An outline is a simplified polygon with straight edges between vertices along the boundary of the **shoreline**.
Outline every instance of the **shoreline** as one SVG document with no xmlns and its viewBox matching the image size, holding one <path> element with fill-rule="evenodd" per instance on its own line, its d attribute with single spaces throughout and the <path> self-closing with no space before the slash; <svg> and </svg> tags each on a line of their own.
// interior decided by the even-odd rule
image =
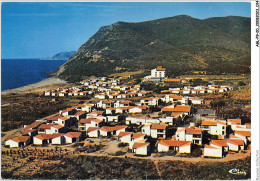
<svg viewBox="0 0 260 181">
<path fill-rule="evenodd" d="M 44 92 L 44 90 L 55 88 L 64 85 L 68 83 L 64 80 L 55 77 L 51 77 L 49 78 L 43 79 L 42 81 L 31 84 L 25 86 L 12 89 L 1 91 L 1 95 L 5 95 L 13 93 L 21 93 L 19 94 L 28 93 L 37 93 Z"/>
</svg>

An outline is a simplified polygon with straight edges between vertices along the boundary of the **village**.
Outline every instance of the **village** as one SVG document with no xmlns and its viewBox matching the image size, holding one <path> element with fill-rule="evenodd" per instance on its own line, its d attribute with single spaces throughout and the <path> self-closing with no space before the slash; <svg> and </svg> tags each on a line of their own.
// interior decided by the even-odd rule
<svg viewBox="0 0 260 181">
<path fill-rule="evenodd" d="M 189 82 L 189 79 L 171 78 L 166 77 L 166 68 L 159 66 L 151 70 L 151 74 L 143 78 L 142 82 L 151 82 L 155 84 L 161 84 L 174 85 L 173 87 L 158 93 L 151 90 L 143 90 L 139 84 L 134 85 L 121 83 L 130 76 L 115 78 L 101 77 L 88 79 L 80 82 L 80 85 L 66 88 L 62 87 L 54 90 L 46 90 L 43 96 L 55 98 L 82 96 L 89 95 L 98 101 L 87 101 L 60 111 L 53 115 L 38 119 L 29 125 L 23 125 L 22 129 L 15 135 L 8 135 L 3 144 L 6 149 L 2 151 L 2 155 L 10 154 L 11 150 L 18 149 L 26 149 L 30 150 L 44 148 L 57 149 L 57 145 L 60 149 L 72 150 L 67 145 L 80 145 L 83 147 L 78 151 L 85 153 L 100 154 L 106 148 L 108 155 L 120 156 L 125 155 L 136 157 L 172 156 L 173 157 L 200 157 L 204 159 L 209 159 L 214 158 L 223 159 L 229 154 L 245 154 L 250 151 L 251 133 L 251 123 L 245 123 L 239 118 L 224 118 L 216 116 L 216 110 L 209 108 L 211 100 L 201 98 L 200 95 L 223 95 L 227 92 L 233 91 L 233 87 L 229 85 L 212 85 L 214 84 L 191 86 L 183 86 L 183 83 Z"/>
</svg>

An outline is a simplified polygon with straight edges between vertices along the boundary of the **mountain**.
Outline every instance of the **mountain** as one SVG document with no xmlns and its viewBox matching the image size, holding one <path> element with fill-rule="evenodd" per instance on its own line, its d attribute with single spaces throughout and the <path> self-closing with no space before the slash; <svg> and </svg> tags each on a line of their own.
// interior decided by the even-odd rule
<svg viewBox="0 0 260 181">
<path fill-rule="evenodd" d="M 67 60 L 71 57 L 77 52 L 75 51 L 72 51 L 68 52 L 61 52 L 56 54 L 52 57 L 42 58 L 45 60 Z"/>
<path fill-rule="evenodd" d="M 78 80 L 83 76 L 89 76 L 94 75 L 99 76 L 103 76 L 122 71 L 128 70 L 151 69 L 158 65 L 166 66 L 168 75 L 188 73 L 195 70 L 205 70 L 211 73 L 246 73 L 250 72 L 251 30 L 250 18 L 237 16 L 217 17 L 202 19 L 198 19 L 185 15 L 177 16 L 136 23 L 121 22 L 117 22 L 109 26 L 103 26 L 86 42 L 78 49 L 77 53 L 70 58 L 66 63 L 62 65 L 57 73 L 58 77 L 68 80 Z"/>
</svg>

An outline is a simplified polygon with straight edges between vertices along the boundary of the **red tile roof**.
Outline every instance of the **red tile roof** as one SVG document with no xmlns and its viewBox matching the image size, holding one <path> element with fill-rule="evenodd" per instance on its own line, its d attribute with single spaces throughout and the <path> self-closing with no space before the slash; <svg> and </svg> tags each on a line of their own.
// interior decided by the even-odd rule
<svg viewBox="0 0 260 181">
<path fill-rule="evenodd" d="M 152 123 L 151 129 L 155 129 L 164 130 L 166 129 L 167 125 L 162 123 L 161 124 L 157 123 Z"/>
<path fill-rule="evenodd" d="M 53 127 L 57 129 L 60 129 L 64 127 L 63 125 L 56 124 L 51 126 L 52 127 Z"/>
<path fill-rule="evenodd" d="M 135 139 L 140 137 L 144 137 L 145 135 L 146 134 L 138 133 L 133 133 L 132 139 Z"/>
<path fill-rule="evenodd" d="M 186 134 L 202 134 L 202 129 L 198 128 L 190 128 L 186 127 L 185 131 L 186 129 Z"/>
<path fill-rule="evenodd" d="M 166 146 L 168 146 L 171 147 L 169 146 L 180 147 L 189 145 L 192 143 L 189 141 L 182 141 L 168 140 L 162 140 L 158 143 Z"/>
<path fill-rule="evenodd" d="M 100 123 L 104 121 L 99 119 L 98 119 L 94 119 L 91 121 L 98 123 Z"/>
<path fill-rule="evenodd" d="M 167 78 L 163 81 L 166 82 L 180 82 L 181 80 L 182 79 L 178 79 L 174 78 L 176 79 L 172 78 Z"/>
<path fill-rule="evenodd" d="M 143 147 L 145 147 L 149 146 L 149 143 L 143 143 L 135 142 L 133 145 L 134 150 L 135 149 Z"/>
<path fill-rule="evenodd" d="M 99 130 L 99 128 L 97 127 L 88 127 L 87 132 L 91 132 L 97 130 Z"/>
<path fill-rule="evenodd" d="M 159 71 L 165 71 L 166 69 L 161 66 L 157 66 L 156 70 Z"/>
<path fill-rule="evenodd" d="M 117 125 L 117 127 L 116 125 L 114 129 L 117 130 L 115 131 L 127 128 L 127 126 L 121 125 Z"/>
<path fill-rule="evenodd" d="M 212 120 L 204 120 L 203 122 L 202 120 L 202 125 L 205 126 L 217 126 L 217 122 Z"/>
<path fill-rule="evenodd" d="M 240 136 L 250 137 L 251 135 L 251 131 L 235 131 L 235 134 L 242 135 Z"/>
<path fill-rule="evenodd" d="M 242 140 L 232 139 L 228 139 L 227 142 L 235 145 L 244 145 L 244 141 Z"/>
<path fill-rule="evenodd" d="M 191 110 L 191 106 L 185 106 L 177 105 L 174 109 L 173 111 L 176 112 L 190 112 Z"/>
<path fill-rule="evenodd" d="M 236 124 L 234 125 L 241 124 L 241 119 L 227 119 L 228 122 L 231 122 L 231 124 Z"/>
<path fill-rule="evenodd" d="M 111 132 L 115 131 L 115 127 L 103 126 L 103 127 L 99 129 L 106 132 Z"/>
<path fill-rule="evenodd" d="M 82 132 L 69 132 L 64 135 L 71 138 L 76 138 L 80 137 L 81 133 Z"/>
<path fill-rule="evenodd" d="M 170 97 L 174 99 L 175 100 L 182 100 L 182 98 L 184 97 L 180 96 L 174 94 L 170 94 Z"/>
<path fill-rule="evenodd" d="M 211 140 L 210 144 L 216 145 L 222 147 L 227 147 L 228 145 L 227 146 L 227 141 L 225 140 Z"/>
<path fill-rule="evenodd" d="M 78 112 L 74 114 L 76 115 L 82 115 L 88 113 L 85 111 L 78 111 Z"/>
<path fill-rule="evenodd" d="M 134 133 L 130 132 L 120 132 L 118 136 L 119 137 L 123 137 L 128 135 L 132 135 Z"/>
<path fill-rule="evenodd" d="M 18 136 L 10 138 L 12 140 L 19 143 L 21 142 L 25 142 L 31 137 L 27 136 Z"/>
<path fill-rule="evenodd" d="M 80 119 L 79 123 L 85 123 L 90 124 L 93 119 L 94 121 L 94 118 L 90 118 L 86 119 Z"/>
</svg>

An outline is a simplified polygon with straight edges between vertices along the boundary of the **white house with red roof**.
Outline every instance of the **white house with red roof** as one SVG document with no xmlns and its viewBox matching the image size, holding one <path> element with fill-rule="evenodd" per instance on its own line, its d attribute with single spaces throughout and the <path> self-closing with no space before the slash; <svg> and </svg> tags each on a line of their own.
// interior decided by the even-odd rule
<svg viewBox="0 0 260 181">
<path fill-rule="evenodd" d="M 204 147 L 204 151 L 203 153 L 204 157 L 208 157 L 221 158 L 223 157 L 223 152 L 222 148 L 218 147 L 211 146 L 209 145 L 205 145 Z"/>
<path fill-rule="evenodd" d="M 185 141 L 169 140 L 160 140 L 160 141 L 157 146 L 158 153 L 159 152 L 166 152 L 170 150 L 176 151 L 178 153 L 191 153 L 191 142 L 189 141 Z"/>
<path fill-rule="evenodd" d="M 150 97 L 148 98 L 144 98 L 140 100 L 141 105 L 158 106 L 157 105 L 159 104 L 159 100 L 161 99 L 154 97 Z"/>
<path fill-rule="evenodd" d="M 86 132 L 88 137 L 92 137 L 96 138 L 99 137 L 100 134 L 99 129 L 98 127 L 88 127 L 87 131 Z"/>
<path fill-rule="evenodd" d="M 30 144 L 30 137 L 28 136 L 11 136 L 13 135 L 9 136 L 5 139 L 4 145 L 9 146 L 11 148 L 26 146 Z"/>
<path fill-rule="evenodd" d="M 107 120 L 107 122 L 118 122 L 119 118 L 118 116 L 106 116 Z"/>
<path fill-rule="evenodd" d="M 245 145 L 247 145 L 249 140 L 250 142 L 251 140 L 251 131 L 246 131 L 242 130 L 244 131 L 235 131 L 234 136 L 235 136 L 243 140 L 244 140 Z"/>
<path fill-rule="evenodd" d="M 101 127 L 103 123 L 103 120 L 98 119 L 94 118 L 88 118 L 86 119 L 80 119 L 79 123 L 78 124 L 78 130 L 81 131 L 85 131 L 90 127 Z"/>
<path fill-rule="evenodd" d="M 236 126 L 239 125 L 241 125 L 241 119 L 227 119 L 227 125 L 230 125 L 232 130 L 236 130 Z"/>
<path fill-rule="evenodd" d="M 82 134 L 80 133 L 82 132 L 69 132 L 65 134 L 64 137 L 66 141 L 66 143 L 72 143 L 81 141 Z"/>
<path fill-rule="evenodd" d="M 141 143 L 143 142 L 135 142 L 132 147 L 132 152 L 136 154 L 134 155 L 148 155 L 148 154 L 150 151 L 150 143 L 145 142 Z"/>
<path fill-rule="evenodd" d="M 143 106 L 137 106 L 130 109 L 129 108 L 129 113 L 145 113 L 145 111 L 146 111 L 148 107 L 145 105 Z"/>
<path fill-rule="evenodd" d="M 131 141 L 131 137 L 132 139 L 133 132 L 120 132 L 118 136 L 118 141 L 119 141 L 123 143 L 128 143 L 128 145 Z"/>
<path fill-rule="evenodd" d="M 167 128 L 168 125 L 163 123 L 151 123 L 153 124 L 148 124 L 143 126 L 141 130 L 143 134 L 144 133 L 152 137 L 153 138 L 166 138 L 166 134 Z"/>
<path fill-rule="evenodd" d="M 129 144 L 129 148 L 132 149 L 133 148 L 133 144 L 136 142 L 146 142 L 145 136 L 147 135 L 140 133 L 133 133 L 131 138 L 131 142 Z"/>
<path fill-rule="evenodd" d="M 233 139 L 228 139 L 227 141 L 228 147 L 230 151 L 235 151 L 237 152 L 241 150 L 244 150 L 244 145 L 245 147 L 244 142 L 243 140 Z"/>
<path fill-rule="evenodd" d="M 224 137 L 225 135 L 226 137 L 226 130 L 227 126 L 225 121 L 209 119 L 205 120 L 203 120 L 201 126 L 202 129 L 212 135 L 220 135 Z"/>
<path fill-rule="evenodd" d="M 65 144 L 65 139 L 64 134 L 60 134 L 62 133 L 58 134 L 54 134 L 52 139 L 51 144 L 56 145 L 60 145 Z"/>
<path fill-rule="evenodd" d="M 202 129 L 196 127 L 194 128 L 184 127 L 186 128 L 182 127 L 178 127 L 176 132 L 175 134 L 175 138 L 176 140 L 185 141 L 189 141 L 194 144 L 201 145 L 202 143 Z"/>
</svg>

